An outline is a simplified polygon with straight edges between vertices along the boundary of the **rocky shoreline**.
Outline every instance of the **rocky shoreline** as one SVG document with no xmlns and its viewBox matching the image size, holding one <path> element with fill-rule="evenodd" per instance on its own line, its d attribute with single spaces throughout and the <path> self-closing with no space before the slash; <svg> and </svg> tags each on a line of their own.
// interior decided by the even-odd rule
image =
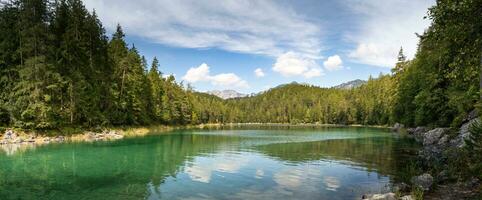
<svg viewBox="0 0 482 200">
<path fill-rule="evenodd" d="M 21 133 L 17 132 L 12 129 L 7 129 L 3 135 L 0 140 L 0 145 L 17 144 L 35 143 L 36 144 L 60 143 L 67 141 L 92 141 L 111 140 L 115 140 L 124 138 L 124 135 L 118 131 L 112 130 L 105 130 L 101 132 L 95 132 L 87 131 L 83 133 L 70 136 L 55 136 L 51 137 L 32 133 Z"/>
<path fill-rule="evenodd" d="M 41 145 L 57 143 L 61 143 L 75 141 L 81 141 L 88 142 L 97 141 L 118 140 L 124 138 L 127 132 L 120 130 L 105 130 L 98 132 L 86 131 L 82 133 L 76 134 L 69 136 L 48 136 L 35 133 L 29 133 L 20 131 L 16 131 L 12 129 L 7 129 L 0 138 L 0 150 L 2 150 L 8 155 L 13 155 L 17 152 L 30 148 L 34 148 Z"/>
<path fill-rule="evenodd" d="M 482 184 L 480 179 L 472 178 L 464 181 L 456 180 L 455 182 L 448 169 L 448 161 L 458 156 L 456 152 L 466 146 L 466 141 L 470 136 L 469 128 L 474 124 L 481 122 L 475 110 L 468 115 L 459 129 L 419 127 L 411 128 L 405 128 L 403 124 L 396 123 L 392 128 L 392 132 L 405 133 L 412 137 L 418 142 L 422 144 L 422 148 L 418 151 L 418 157 L 424 166 L 441 168 L 438 173 L 432 174 L 428 171 L 417 176 L 412 177 L 410 183 L 413 188 L 418 188 L 422 191 L 423 199 L 448 199 L 469 199 L 481 191 Z M 367 194 L 362 196 L 362 200 L 413 200 L 417 198 L 411 194 L 403 196 L 401 194 L 409 192 L 410 187 L 405 183 L 400 183 L 393 187 L 393 192 L 382 194 Z M 394 193 L 400 194 L 398 196 Z"/>
</svg>

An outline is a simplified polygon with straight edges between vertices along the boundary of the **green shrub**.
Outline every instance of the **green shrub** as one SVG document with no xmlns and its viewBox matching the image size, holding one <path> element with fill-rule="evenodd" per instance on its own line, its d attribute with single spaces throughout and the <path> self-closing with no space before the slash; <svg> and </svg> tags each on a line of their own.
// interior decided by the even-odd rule
<svg viewBox="0 0 482 200">
<path fill-rule="evenodd" d="M 411 196 L 415 199 L 413 200 L 423 200 L 423 196 L 424 192 L 422 188 L 418 187 L 413 187 L 411 192 Z"/>
<path fill-rule="evenodd" d="M 10 115 L 9 111 L 5 108 L 4 107 L 0 107 L 0 125 L 9 125 L 11 121 Z"/>
<path fill-rule="evenodd" d="M 475 176 L 481 179 L 482 177 L 482 120 L 479 120 L 479 121 L 475 123 L 471 126 L 469 130 L 471 134 L 470 133 L 470 137 L 466 140 L 466 145 L 467 143 L 466 150 L 471 153 L 469 153 L 469 162 L 467 163 L 468 167 L 468 171 L 472 174 L 469 174 Z"/>
</svg>

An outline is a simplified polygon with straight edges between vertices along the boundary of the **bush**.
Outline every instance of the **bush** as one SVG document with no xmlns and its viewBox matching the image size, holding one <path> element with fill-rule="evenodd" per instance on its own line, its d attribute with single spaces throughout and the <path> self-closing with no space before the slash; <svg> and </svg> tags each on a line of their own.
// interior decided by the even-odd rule
<svg viewBox="0 0 482 200">
<path fill-rule="evenodd" d="M 11 121 L 10 115 L 9 111 L 5 108 L 4 107 L 0 107 L 0 125 L 9 125 Z"/>
<path fill-rule="evenodd" d="M 470 155 L 468 166 L 469 164 L 469 172 L 480 179 L 482 179 L 482 121 L 480 118 L 479 121 L 478 121 L 471 126 L 469 130 L 471 134 L 470 135 L 470 136 L 466 141 L 467 146 L 466 147 L 467 151 L 470 152 L 469 157 Z"/>
</svg>

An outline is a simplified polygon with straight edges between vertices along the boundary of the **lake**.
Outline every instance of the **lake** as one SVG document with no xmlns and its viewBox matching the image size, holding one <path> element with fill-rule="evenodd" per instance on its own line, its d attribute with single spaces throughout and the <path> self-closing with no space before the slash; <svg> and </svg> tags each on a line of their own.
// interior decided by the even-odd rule
<svg viewBox="0 0 482 200">
<path fill-rule="evenodd" d="M 333 199 L 359 199 L 363 193 L 378 193 L 390 190 L 391 184 L 403 180 L 402 173 L 413 159 L 418 147 L 411 139 L 391 133 L 387 129 L 367 128 L 347 128 L 255 127 L 243 127 L 245 128 L 208 130 L 200 129 L 180 130 L 115 141 L 53 144 L 26 148 L 13 149 L 2 146 L 4 151 L 0 150 L 0 199 Z"/>
</svg>

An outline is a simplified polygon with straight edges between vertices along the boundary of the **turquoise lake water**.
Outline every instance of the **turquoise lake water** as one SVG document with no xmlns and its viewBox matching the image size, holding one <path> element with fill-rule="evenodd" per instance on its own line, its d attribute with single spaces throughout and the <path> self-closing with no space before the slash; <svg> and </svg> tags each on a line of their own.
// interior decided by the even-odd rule
<svg viewBox="0 0 482 200">
<path fill-rule="evenodd" d="M 362 194 L 389 191 L 391 184 L 400 180 L 401 173 L 413 159 L 417 148 L 416 144 L 410 139 L 393 134 L 384 129 L 368 128 L 279 128 L 245 128 L 239 129 L 201 130 L 203 129 L 177 130 L 172 132 L 105 142 L 68 143 L 16 148 L 4 146 L 0 149 L 0 199 L 248 199 L 360 199 Z"/>
</svg>

